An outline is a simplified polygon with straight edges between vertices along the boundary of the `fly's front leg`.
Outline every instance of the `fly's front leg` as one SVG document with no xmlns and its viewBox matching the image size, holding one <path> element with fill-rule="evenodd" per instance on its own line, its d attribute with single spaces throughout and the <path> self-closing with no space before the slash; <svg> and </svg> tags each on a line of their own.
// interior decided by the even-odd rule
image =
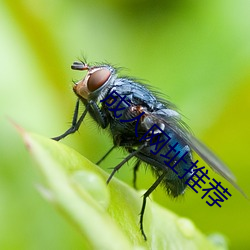
<svg viewBox="0 0 250 250">
<path fill-rule="evenodd" d="M 89 107 L 88 104 L 85 110 L 80 117 L 78 121 L 79 106 L 79 98 L 76 103 L 71 127 L 64 133 L 62 135 L 52 138 L 54 140 L 58 141 L 62 139 L 70 134 L 71 134 L 77 131 L 79 128 L 88 111 Z"/>
<path fill-rule="evenodd" d="M 97 104 L 92 100 L 90 100 L 89 103 L 90 107 L 89 112 L 91 115 L 102 128 L 105 129 L 108 125 L 107 117 L 106 116 L 101 110 Z"/>
</svg>

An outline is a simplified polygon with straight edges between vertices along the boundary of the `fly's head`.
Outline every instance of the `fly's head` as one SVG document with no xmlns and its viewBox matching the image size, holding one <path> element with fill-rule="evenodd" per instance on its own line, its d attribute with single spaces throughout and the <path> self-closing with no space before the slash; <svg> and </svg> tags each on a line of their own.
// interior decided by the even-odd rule
<svg viewBox="0 0 250 250">
<path fill-rule="evenodd" d="M 88 64 L 81 62 L 74 62 L 71 67 L 72 69 L 77 70 L 84 70 L 88 71 L 86 75 L 83 79 L 76 83 L 73 89 L 76 95 L 82 99 L 89 100 L 89 99 L 98 98 L 100 94 L 101 90 L 103 90 L 106 86 L 110 84 L 116 76 L 115 69 L 112 67 L 108 65 L 94 66 L 89 66 Z"/>
</svg>

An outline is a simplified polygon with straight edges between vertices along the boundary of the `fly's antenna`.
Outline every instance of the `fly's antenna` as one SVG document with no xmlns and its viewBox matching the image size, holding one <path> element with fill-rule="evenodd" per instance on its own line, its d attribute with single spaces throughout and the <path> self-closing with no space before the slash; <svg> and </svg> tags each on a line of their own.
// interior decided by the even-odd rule
<svg viewBox="0 0 250 250">
<path fill-rule="evenodd" d="M 89 70 L 90 67 L 85 63 L 83 62 L 74 61 L 76 62 L 73 62 L 72 66 L 71 64 L 71 69 L 76 70 Z"/>
</svg>

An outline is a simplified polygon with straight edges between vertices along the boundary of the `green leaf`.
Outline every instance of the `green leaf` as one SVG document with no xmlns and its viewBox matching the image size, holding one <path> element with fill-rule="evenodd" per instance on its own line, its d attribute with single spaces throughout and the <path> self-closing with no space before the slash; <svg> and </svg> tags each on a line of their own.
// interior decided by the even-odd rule
<svg viewBox="0 0 250 250">
<path fill-rule="evenodd" d="M 135 190 L 118 180 L 114 176 L 109 185 L 106 185 L 108 174 L 85 158 L 74 150 L 56 141 L 23 131 L 19 128 L 25 143 L 30 153 L 35 160 L 45 179 L 46 187 L 39 185 L 39 190 L 48 201 L 54 204 L 57 209 L 80 231 L 84 239 L 85 244 L 82 249 L 103 249 L 114 250 L 145 249 L 225 249 L 225 244 L 213 244 L 206 236 L 201 233 L 189 219 L 179 217 L 173 213 L 158 205 L 150 199 L 148 199 L 144 220 L 144 227 L 148 240 L 145 242 L 139 229 L 139 214 L 141 207 L 142 201 L 141 197 L 143 193 Z"/>
</svg>

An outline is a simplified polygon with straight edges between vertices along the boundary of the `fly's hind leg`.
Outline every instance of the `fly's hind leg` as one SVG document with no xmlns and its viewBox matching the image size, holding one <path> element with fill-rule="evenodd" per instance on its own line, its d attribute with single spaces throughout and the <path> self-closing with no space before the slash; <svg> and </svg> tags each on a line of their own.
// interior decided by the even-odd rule
<svg viewBox="0 0 250 250">
<path fill-rule="evenodd" d="M 143 222 L 144 214 L 146 206 L 146 200 L 148 197 L 157 187 L 162 181 L 164 178 L 166 174 L 167 173 L 162 173 L 164 174 L 160 175 L 150 188 L 144 193 L 143 197 L 143 201 L 141 210 L 140 215 L 140 229 L 142 234 L 144 238 L 144 240 L 147 240 L 146 234 L 145 234 L 143 226 Z"/>
</svg>

